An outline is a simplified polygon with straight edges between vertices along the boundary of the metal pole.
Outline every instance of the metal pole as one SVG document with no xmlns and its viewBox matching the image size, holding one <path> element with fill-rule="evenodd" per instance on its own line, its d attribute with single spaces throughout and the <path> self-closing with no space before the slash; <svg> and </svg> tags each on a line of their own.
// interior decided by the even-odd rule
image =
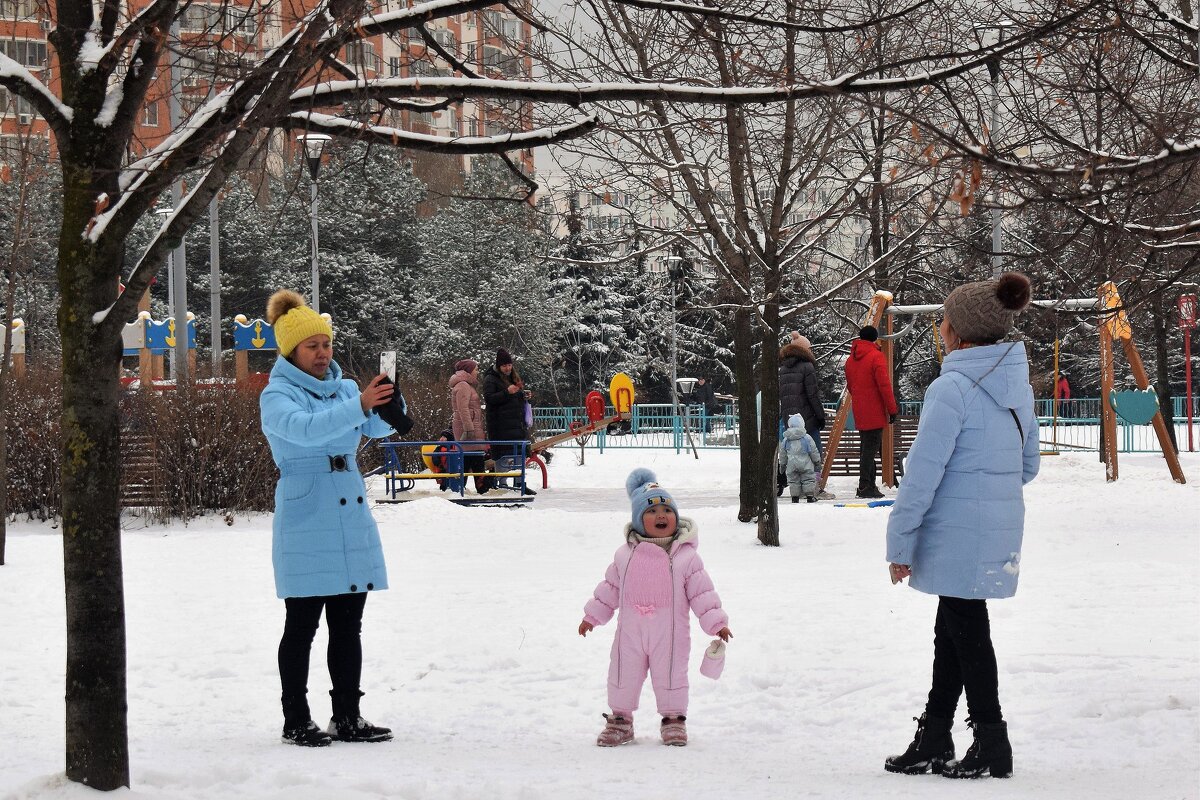
<svg viewBox="0 0 1200 800">
<path fill-rule="evenodd" d="M 1191 329 L 1184 327 L 1185 377 L 1187 413 L 1188 447 L 1189 452 L 1194 452 L 1193 437 L 1193 390 L 1191 356 Z"/>
<path fill-rule="evenodd" d="M 318 228 L 318 191 L 316 175 L 314 174 L 311 179 L 310 186 L 310 194 L 311 240 L 312 262 L 311 268 L 312 276 L 312 301 L 311 306 L 314 311 L 320 314 L 319 292 L 318 247 L 319 249 Z"/>
<path fill-rule="evenodd" d="M 676 432 L 675 437 L 675 444 L 677 453 L 681 450 L 681 438 L 678 429 L 680 413 L 677 385 L 677 353 L 676 328 L 676 304 L 677 300 L 674 270 L 669 273 L 671 285 L 671 313 L 672 319 L 670 333 L 671 375 L 671 389 Z"/>
<path fill-rule="evenodd" d="M 217 379 L 222 376 L 222 343 L 221 335 L 222 327 L 220 289 L 219 220 L 218 198 L 214 195 L 209 205 L 210 249 L 210 311 L 212 376 Z"/>
<path fill-rule="evenodd" d="M 172 351 L 172 374 L 177 387 L 188 380 L 188 331 L 186 277 L 186 252 L 182 234 L 179 245 L 172 254 L 170 274 L 175 287 L 170 307 L 175 321 L 175 345 Z M 182 88 L 177 60 L 173 58 L 170 69 L 170 82 L 172 89 L 169 96 L 169 117 L 172 130 L 178 130 L 181 122 L 182 112 L 180 99 Z M 172 186 L 172 206 L 176 211 L 182 206 L 184 193 L 182 180 L 176 180 Z M 180 23 L 177 18 L 170 28 L 170 40 L 177 45 L 179 40 Z"/>
<path fill-rule="evenodd" d="M 992 277 L 997 279 L 1003 272 L 1003 240 L 999 190 L 998 173 L 993 172 L 991 217 L 992 233 L 991 253 Z M 998 58 L 988 61 L 988 67 L 991 78 L 992 99 L 991 118 L 988 134 L 989 150 L 993 156 L 995 152 L 994 144 L 999 118 L 999 86 L 1000 66 Z M 1002 27 L 999 33 L 999 39 L 1002 44 L 1004 32 Z"/>
</svg>

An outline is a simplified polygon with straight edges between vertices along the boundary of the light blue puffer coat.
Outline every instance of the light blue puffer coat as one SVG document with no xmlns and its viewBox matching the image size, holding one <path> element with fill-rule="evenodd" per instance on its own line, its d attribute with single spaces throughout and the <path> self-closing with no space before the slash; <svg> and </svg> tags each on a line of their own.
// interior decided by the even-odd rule
<svg viewBox="0 0 1200 800">
<path fill-rule="evenodd" d="M 905 463 L 905 473 L 887 525 L 887 561 L 911 566 L 910 586 L 926 593 L 971 599 L 1004 598 L 1016 594 L 1024 521 L 1023 485 L 1037 476 L 1040 450 L 1025 344 L 1005 342 L 953 351 L 943 360 L 942 373 L 926 391 L 917 435 Z"/>
<path fill-rule="evenodd" d="M 261 424 L 281 476 L 276 488 L 273 530 L 273 562 L 277 595 L 281 598 L 323 596 L 387 589 L 387 576 L 379 533 L 368 505 L 364 483 L 354 457 L 362 436 L 383 437 L 395 432 L 375 414 L 363 415 L 357 384 L 343 377 L 337 362 L 331 362 L 324 380 L 318 380 L 280 356 L 260 397 Z M 330 461 L 333 456 L 344 456 L 349 469 L 333 472 Z"/>
</svg>

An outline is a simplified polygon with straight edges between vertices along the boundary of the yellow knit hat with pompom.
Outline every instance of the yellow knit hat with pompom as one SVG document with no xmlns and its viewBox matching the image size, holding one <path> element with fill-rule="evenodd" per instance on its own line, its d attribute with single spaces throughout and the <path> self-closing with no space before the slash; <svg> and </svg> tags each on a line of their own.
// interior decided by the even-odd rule
<svg viewBox="0 0 1200 800">
<path fill-rule="evenodd" d="M 271 296 L 267 305 L 267 322 L 273 326 L 278 350 L 281 355 L 288 357 L 299 343 L 313 335 L 324 334 L 333 339 L 333 331 L 329 322 L 308 306 L 300 295 L 290 290 L 279 290 Z"/>
</svg>

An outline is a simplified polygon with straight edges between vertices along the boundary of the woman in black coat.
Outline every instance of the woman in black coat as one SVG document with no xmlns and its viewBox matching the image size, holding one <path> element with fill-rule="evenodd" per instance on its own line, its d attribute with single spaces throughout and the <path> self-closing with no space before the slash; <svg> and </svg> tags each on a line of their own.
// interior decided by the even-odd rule
<svg viewBox="0 0 1200 800">
<path fill-rule="evenodd" d="M 489 439 L 496 440 L 522 441 L 528 439 L 528 428 L 525 421 L 525 410 L 528 394 L 507 350 L 498 348 L 495 365 L 484 375 L 482 392 L 485 404 L 485 420 Z M 513 444 L 494 447 L 491 454 L 494 460 L 509 455 L 520 456 L 521 446 Z M 524 485 L 521 491 L 525 494 L 537 494 L 531 489 Z"/>
<path fill-rule="evenodd" d="M 792 340 L 779 351 L 780 419 L 785 422 L 792 414 L 801 414 L 805 421 L 806 432 L 813 438 L 823 458 L 824 454 L 820 433 L 826 424 L 825 410 L 821 402 L 814 357 L 809 339 L 794 333 Z"/>
</svg>

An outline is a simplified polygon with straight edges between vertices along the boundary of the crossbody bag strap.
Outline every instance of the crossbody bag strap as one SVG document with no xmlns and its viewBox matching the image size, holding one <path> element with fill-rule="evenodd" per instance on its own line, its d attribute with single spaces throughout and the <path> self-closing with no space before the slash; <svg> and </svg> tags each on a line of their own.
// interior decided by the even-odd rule
<svg viewBox="0 0 1200 800">
<path fill-rule="evenodd" d="M 1009 408 L 1010 415 L 1011 415 L 1017 427 L 1021 439 L 1022 445 L 1024 442 L 1024 436 L 1023 429 L 1020 422 L 1018 417 L 1014 409 Z"/>
</svg>

